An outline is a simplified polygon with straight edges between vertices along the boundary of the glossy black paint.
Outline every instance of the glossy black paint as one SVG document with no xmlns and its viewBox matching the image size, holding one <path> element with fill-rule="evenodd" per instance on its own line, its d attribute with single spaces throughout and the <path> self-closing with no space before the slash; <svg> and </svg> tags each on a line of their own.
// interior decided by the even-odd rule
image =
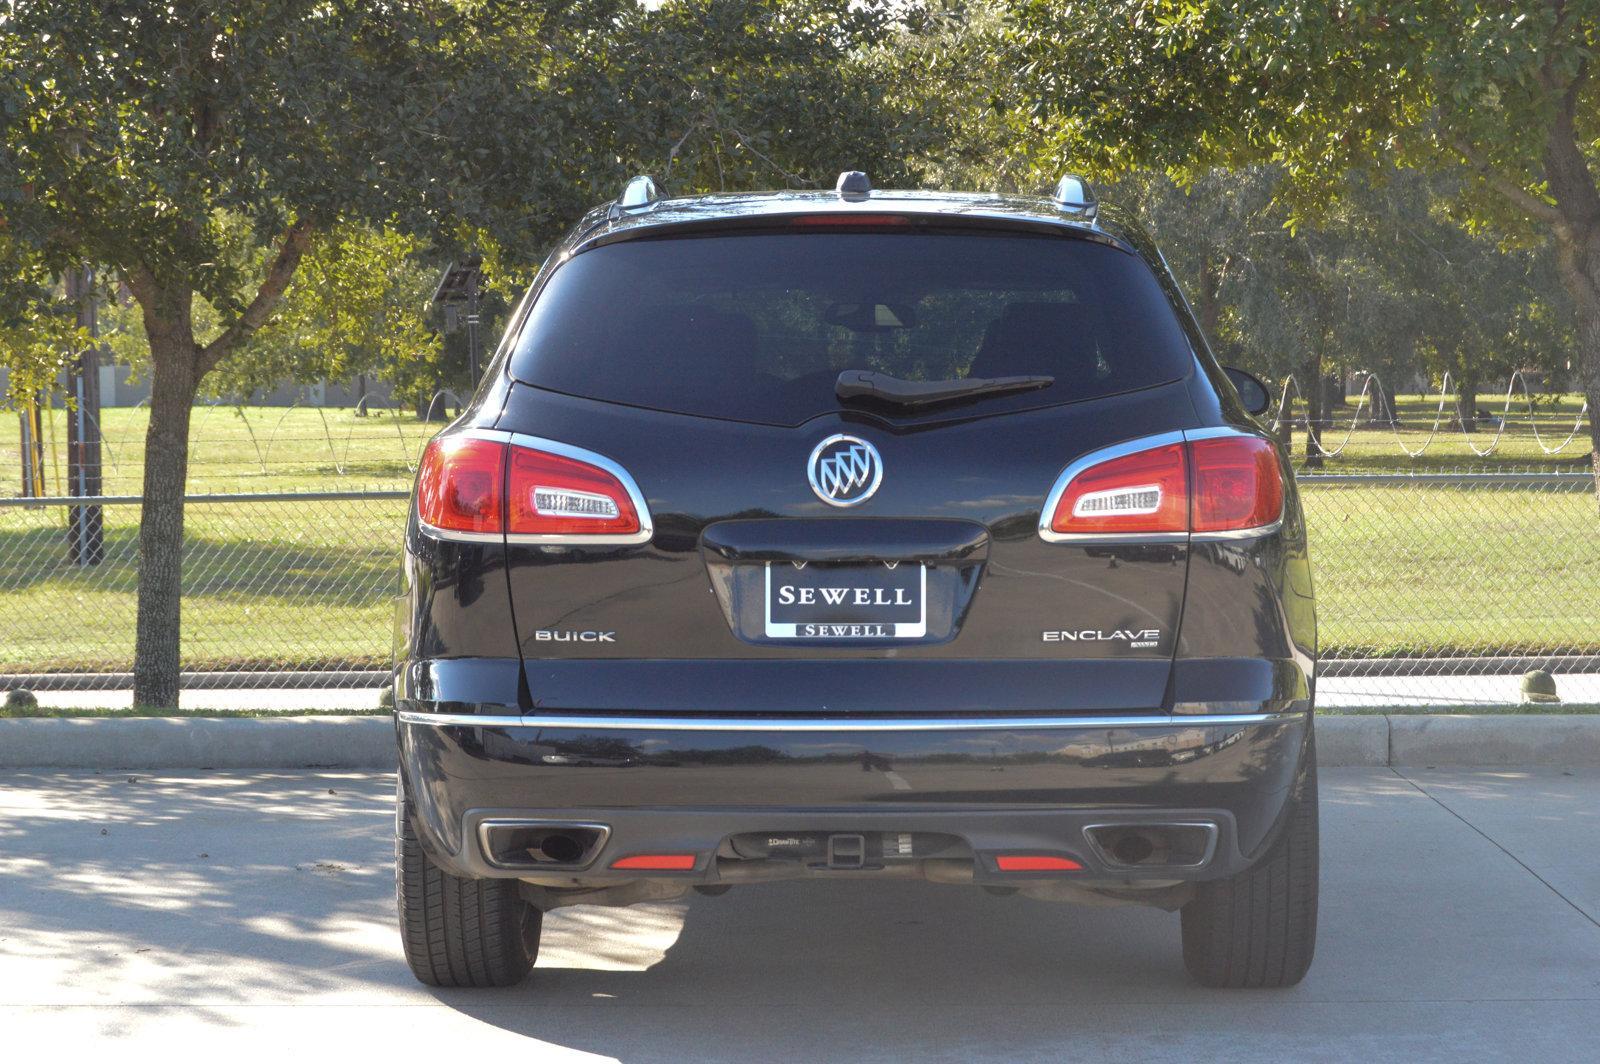
<svg viewBox="0 0 1600 1064">
<path fill-rule="evenodd" d="M 451 429 L 506 428 L 594 450 L 623 465 L 638 483 L 656 524 L 652 542 L 636 546 L 504 546 L 440 542 L 410 523 L 397 631 L 397 706 L 409 712 L 572 714 L 570 729 L 399 726 L 403 769 L 429 850 L 458 870 L 482 872 L 462 828 L 478 810 L 691 808 L 1029 810 L 1205 809 L 1223 812 L 1236 845 L 1232 868 L 1267 841 L 1308 741 L 1317 639 L 1304 522 L 1285 457 L 1286 507 L 1281 529 L 1253 538 L 1213 543 L 1082 545 L 1043 542 L 1036 531 L 1046 492 L 1071 460 L 1106 445 L 1173 430 L 1229 426 L 1263 435 L 1213 357 L 1154 246 L 1137 226 L 1108 209 L 1092 227 L 1029 199 L 876 194 L 869 207 L 936 214 L 953 225 L 1011 226 L 1116 244 L 1150 262 L 1195 350 L 1192 372 L 1181 381 L 1102 399 L 993 414 L 982 403 L 901 417 L 841 410 L 794 429 L 630 408 L 541 390 L 510 380 L 505 358 L 527 300 L 471 405 Z M 927 639 L 868 645 L 782 645 L 750 638 L 735 613 L 735 587 L 766 561 L 926 561 L 948 608 Z M 1283 723 L 1226 728 L 1032 729 L 974 732 L 707 733 L 616 730 L 581 720 L 611 714 L 860 716 L 1190 714 L 1284 712 Z M 595 211 L 551 258 L 528 298 L 565 259 L 595 244 L 840 208 L 830 196 L 783 195 L 672 201 L 638 214 Z M 865 505 L 843 512 L 820 502 L 805 480 L 805 459 L 818 441 L 840 431 L 870 440 L 884 458 L 884 485 Z M 1046 641 L 1047 631 L 1158 629 L 1151 648 L 1104 640 Z M 607 642 L 540 640 L 538 632 L 614 632 Z M 884 763 L 912 784 L 909 792 L 885 785 Z"/>
<path fill-rule="evenodd" d="M 1232 727 L 1099 728 L 1073 733 L 1019 726 L 999 732 L 810 733 L 774 732 L 722 733 L 566 728 L 400 726 L 401 767 L 435 859 L 465 874 L 507 874 L 488 869 L 471 840 L 471 823 L 488 816 L 509 815 L 595 820 L 613 825 L 637 822 L 631 813 L 668 807 L 705 826 L 671 840 L 616 837 L 584 876 L 586 880 L 627 878 L 604 868 L 618 854 L 679 846 L 708 853 L 736 819 L 742 830 L 785 830 L 799 818 L 823 830 L 844 830 L 868 817 L 882 830 L 919 830 L 920 816 L 944 815 L 946 830 L 975 839 L 975 850 L 1057 848 L 1078 852 L 1077 827 L 1106 817 L 1206 810 L 1228 825 L 1232 856 L 1195 874 L 1200 879 L 1234 872 L 1268 843 L 1309 734 L 1308 718 L 1291 714 L 1278 724 Z M 1026 839 L 1009 836 L 990 819 L 1008 813 L 1062 813 Z"/>
</svg>

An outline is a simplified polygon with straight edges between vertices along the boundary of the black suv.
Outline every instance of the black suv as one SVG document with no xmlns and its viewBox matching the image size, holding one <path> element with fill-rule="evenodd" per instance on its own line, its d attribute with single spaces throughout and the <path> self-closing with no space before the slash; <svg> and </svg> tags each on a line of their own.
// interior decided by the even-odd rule
<svg viewBox="0 0 1600 1064">
<path fill-rule="evenodd" d="M 1137 225 L 1098 205 L 1080 178 L 1064 178 L 1053 199 L 875 190 L 855 171 L 834 190 L 661 199 L 646 177 L 585 218 L 550 258 L 517 310 L 475 401 L 425 449 L 407 532 L 397 671 L 399 912 L 406 957 L 429 985 L 507 985 L 530 971 L 545 910 L 572 904 L 621 905 L 786 878 L 925 879 L 1044 899 L 1145 904 L 1180 912 L 1184 963 L 1204 985 L 1258 987 L 1297 983 L 1313 957 L 1318 883 L 1317 800 L 1312 719 L 1315 623 L 1303 517 L 1283 451 L 1252 417 L 1268 400 L 1258 380 L 1217 365 L 1159 253 Z"/>
</svg>

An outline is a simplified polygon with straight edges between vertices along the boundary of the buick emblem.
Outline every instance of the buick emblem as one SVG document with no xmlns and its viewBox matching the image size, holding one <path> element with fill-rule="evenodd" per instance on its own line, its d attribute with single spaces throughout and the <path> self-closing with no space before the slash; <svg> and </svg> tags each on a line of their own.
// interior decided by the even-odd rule
<svg viewBox="0 0 1600 1064">
<path fill-rule="evenodd" d="M 882 479 L 883 469 L 881 459 L 874 445 L 855 437 L 841 434 L 829 437 L 820 442 L 810 455 L 807 470 L 812 489 L 823 502 L 840 507 L 851 507 L 864 502 L 876 492 Z"/>
</svg>

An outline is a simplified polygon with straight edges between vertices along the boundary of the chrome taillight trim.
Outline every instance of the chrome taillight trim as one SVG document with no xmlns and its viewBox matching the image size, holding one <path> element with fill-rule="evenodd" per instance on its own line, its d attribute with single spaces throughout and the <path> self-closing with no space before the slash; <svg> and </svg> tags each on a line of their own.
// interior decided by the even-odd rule
<svg viewBox="0 0 1600 1064">
<path fill-rule="evenodd" d="M 1229 426 L 1221 426 L 1162 433 L 1132 439 L 1093 451 L 1073 461 L 1058 477 L 1047 496 L 1039 517 L 1038 534 L 1046 542 L 1084 545 L 1105 544 L 1151 544 L 1250 540 L 1278 532 L 1283 524 L 1283 513 L 1275 522 L 1246 529 L 1201 532 L 1119 533 L 1062 533 L 1054 531 L 1051 526 L 1056 508 L 1067 487 L 1075 476 L 1093 466 L 1128 455 L 1169 445 L 1204 439 L 1232 436 L 1266 439 L 1262 435 Z"/>
<path fill-rule="evenodd" d="M 565 545 L 578 546 L 635 545 L 647 543 L 653 538 L 653 520 L 640 488 L 630 473 L 618 463 L 599 453 L 546 438 L 501 430 L 474 428 L 455 434 L 462 437 L 482 439 L 546 452 L 594 466 L 614 476 L 626 491 L 641 526 L 635 533 L 559 534 L 466 532 L 441 529 L 418 519 L 419 526 L 431 537 L 458 542 L 518 545 Z"/>
</svg>

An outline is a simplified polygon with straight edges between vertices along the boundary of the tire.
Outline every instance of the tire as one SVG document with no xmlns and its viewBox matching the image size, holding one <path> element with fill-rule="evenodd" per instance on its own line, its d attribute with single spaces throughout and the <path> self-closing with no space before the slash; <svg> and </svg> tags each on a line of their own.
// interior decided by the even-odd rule
<svg viewBox="0 0 1600 1064">
<path fill-rule="evenodd" d="M 516 880 L 482 879 L 456 876 L 434 863 L 423 849 L 413 828 L 410 808 L 403 795 L 397 795 L 396 854 L 396 886 L 398 917 L 406 961 L 416 978 L 425 985 L 440 987 L 504 987 L 516 985 L 526 978 L 537 956 L 543 913 L 520 897 Z"/>
<path fill-rule="evenodd" d="M 1305 760 L 1285 814 L 1286 822 L 1271 848 L 1250 867 L 1230 878 L 1197 884 L 1196 896 L 1181 909 L 1183 956 L 1188 973 L 1203 986 L 1218 988 L 1280 988 L 1299 984 L 1312 962 L 1316 935 L 1319 880 L 1318 805 L 1314 741 L 1308 744 Z"/>
</svg>

